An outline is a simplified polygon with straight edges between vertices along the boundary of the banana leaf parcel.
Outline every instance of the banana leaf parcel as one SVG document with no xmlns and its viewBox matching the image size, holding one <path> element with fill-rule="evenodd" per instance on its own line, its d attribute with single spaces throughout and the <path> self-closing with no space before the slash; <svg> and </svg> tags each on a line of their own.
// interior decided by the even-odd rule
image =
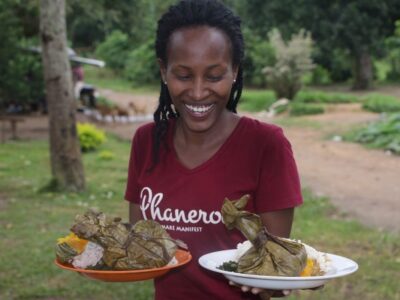
<svg viewBox="0 0 400 300">
<path fill-rule="evenodd" d="M 274 276 L 299 276 L 306 265 L 307 257 L 305 247 L 300 243 L 286 239 L 274 236 L 267 231 L 258 215 L 244 210 L 250 196 L 246 195 L 239 199 L 231 201 L 225 198 L 221 212 L 224 223 L 228 229 L 238 229 L 252 243 L 252 247 L 238 260 L 237 272 L 250 274 Z"/>
<path fill-rule="evenodd" d="M 77 215 L 71 230 L 75 235 L 81 239 L 87 240 L 101 246 L 104 250 L 101 262 L 95 267 L 104 269 L 121 270 L 144 269 L 166 266 L 172 260 L 178 247 L 186 248 L 186 245 L 181 241 L 172 239 L 163 227 L 157 222 L 150 220 L 142 220 L 133 225 L 121 222 L 121 218 L 109 218 L 103 213 L 92 210 L 88 210 L 84 215 Z M 59 250 L 57 254 L 61 254 Z"/>
</svg>

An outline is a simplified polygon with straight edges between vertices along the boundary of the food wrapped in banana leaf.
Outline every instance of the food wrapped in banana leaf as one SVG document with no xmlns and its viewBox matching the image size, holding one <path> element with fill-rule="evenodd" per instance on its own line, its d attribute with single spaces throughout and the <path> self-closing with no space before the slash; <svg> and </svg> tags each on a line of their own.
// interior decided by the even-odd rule
<svg viewBox="0 0 400 300">
<path fill-rule="evenodd" d="M 250 274 L 276 276 L 300 276 L 307 263 L 307 255 L 304 245 L 295 241 L 277 237 L 269 233 L 263 225 L 259 216 L 244 210 L 249 198 L 248 194 L 239 199 L 231 201 L 226 198 L 221 211 L 224 223 L 228 229 L 237 228 L 251 242 L 252 246 L 239 259 L 237 265 L 237 272 Z"/>
<path fill-rule="evenodd" d="M 68 263 L 74 261 L 78 266 L 86 266 L 116 270 L 146 269 L 165 266 L 173 259 L 178 246 L 182 248 L 187 248 L 185 244 L 181 241 L 172 239 L 166 231 L 159 223 L 149 220 L 142 220 L 133 225 L 121 222 L 121 218 L 109 218 L 104 213 L 93 210 L 89 210 L 83 215 L 77 215 L 71 230 L 79 239 L 89 241 L 90 247 L 81 253 L 77 252 L 80 256 L 75 256 L 75 260 L 69 259 Z M 98 263 L 94 266 L 84 262 L 85 258 Z M 59 250 L 56 255 L 60 260 L 61 254 Z M 102 255 L 101 260 L 97 256 Z M 100 246 L 103 251 L 99 251 Z M 95 248 L 93 244 L 98 245 Z"/>
</svg>

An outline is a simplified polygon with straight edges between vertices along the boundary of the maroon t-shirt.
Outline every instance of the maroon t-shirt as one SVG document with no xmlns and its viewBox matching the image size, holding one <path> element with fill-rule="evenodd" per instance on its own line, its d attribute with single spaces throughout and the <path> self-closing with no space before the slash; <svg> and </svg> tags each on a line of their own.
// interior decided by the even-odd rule
<svg viewBox="0 0 400 300">
<path fill-rule="evenodd" d="M 224 198 L 237 199 L 246 194 L 251 194 L 251 199 L 245 209 L 253 212 L 262 213 L 293 207 L 302 203 L 299 179 L 290 144 L 279 127 L 267 124 L 242 116 L 237 126 L 219 150 L 208 160 L 194 169 L 187 169 L 178 159 L 173 144 L 174 121 L 170 121 L 167 137 L 167 149 L 163 147 L 160 154 L 160 163 L 149 173 L 152 163 L 152 131 L 154 123 L 145 125 L 138 129 L 133 140 L 125 199 L 140 204 L 143 218 L 155 220 L 164 226 L 173 238 L 183 240 L 188 246 L 193 258 L 189 264 L 155 280 L 155 296 L 156 300 L 203 299 L 251 299 L 251 294 L 242 292 L 237 288 L 229 286 L 227 280 L 222 276 L 203 269 L 198 263 L 198 259 L 201 255 L 215 251 L 236 248 L 237 243 L 245 240 L 238 230 L 228 231 L 222 222 L 220 211 Z"/>
</svg>

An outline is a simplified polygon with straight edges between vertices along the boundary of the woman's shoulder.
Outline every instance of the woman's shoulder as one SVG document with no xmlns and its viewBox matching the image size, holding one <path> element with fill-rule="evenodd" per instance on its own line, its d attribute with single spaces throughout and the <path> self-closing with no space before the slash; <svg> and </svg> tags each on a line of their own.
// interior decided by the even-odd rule
<svg viewBox="0 0 400 300">
<path fill-rule="evenodd" d="M 247 133 L 251 133 L 257 136 L 263 137 L 268 136 L 274 136 L 280 133 L 282 133 L 282 128 L 274 124 L 267 123 L 256 119 L 245 116 L 241 117 L 243 125 Z"/>
<path fill-rule="evenodd" d="M 133 139 L 136 140 L 149 140 L 151 139 L 153 130 L 155 126 L 155 124 L 154 122 L 150 122 L 142 125 L 136 129 Z"/>
</svg>

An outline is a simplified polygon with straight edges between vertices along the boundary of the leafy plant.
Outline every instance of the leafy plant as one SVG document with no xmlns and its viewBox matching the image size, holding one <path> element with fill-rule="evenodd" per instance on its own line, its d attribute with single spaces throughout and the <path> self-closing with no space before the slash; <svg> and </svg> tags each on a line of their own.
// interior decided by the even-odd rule
<svg viewBox="0 0 400 300">
<path fill-rule="evenodd" d="M 101 58 L 105 60 L 107 64 L 107 66 L 116 71 L 122 71 L 126 63 L 127 55 L 128 55 L 129 47 L 128 35 L 118 30 L 115 30 L 109 35 L 107 37 L 96 49 L 96 55 Z"/>
<path fill-rule="evenodd" d="M 96 150 L 106 139 L 106 137 L 104 131 L 97 129 L 94 125 L 87 123 L 78 123 L 77 126 L 78 134 L 81 147 L 82 151 L 85 152 Z"/>
<path fill-rule="evenodd" d="M 385 116 L 381 121 L 371 124 L 363 128 L 359 129 L 354 132 L 348 134 L 346 138 L 349 140 L 364 144 L 370 147 L 375 148 L 379 148 L 383 149 L 388 150 L 400 156 L 400 113 L 391 115 Z"/>
<path fill-rule="evenodd" d="M 301 29 L 298 34 L 293 35 L 289 42 L 285 42 L 282 37 L 280 32 L 275 28 L 269 35 L 269 40 L 275 51 L 276 63 L 272 66 L 268 66 L 263 69 L 263 71 L 266 76 L 268 84 L 274 91 L 278 99 L 285 98 L 293 100 L 295 96 L 302 86 L 302 76 L 307 72 L 313 69 L 314 65 L 311 58 L 312 44 L 311 34 Z"/>
<path fill-rule="evenodd" d="M 110 151 L 104 150 L 99 153 L 98 158 L 101 160 L 111 160 L 115 158 L 115 154 L 114 153 Z"/>
<path fill-rule="evenodd" d="M 155 53 L 153 49 L 153 41 L 149 41 L 130 52 L 127 58 L 127 62 L 125 64 L 124 73 L 124 77 L 126 78 L 136 86 L 139 85 L 155 83 L 159 82 L 159 69 L 156 58 Z"/>
<path fill-rule="evenodd" d="M 353 95 L 337 93 L 328 93 L 321 91 L 300 91 L 296 96 L 295 98 L 296 102 L 311 103 L 348 103 L 355 102 L 359 101 L 358 97 L 357 97 Z"/>
<path fill-rule="evenodd" d="M 397 97 L 382 95 L 375 94 L 367 97 L 365 101 L 364 100 L 363 108 L 370 111 L 375 112 L 400 112 L 400 99 L 396 98 Z"/>
<path fill-rule="evenodd" d="M 267 65 L 273 65 L 275 62 L 275 52 L 272 46 L 269 41 L 262 38 L 254 32 L 245 27 L 243 30 L 244 39 L 246 42 L 246 48 L 245 55 L 243 63 L 244 73 L 244 78 L 245 84 L 255 87 L 266 87 L 267 83 L 266 78 L 262 71 L 263 68 Z"/>
<path fill-rule="evenodd" d="M 290 108 L 290 115 L 294 116 L 309 115 L 320 114 L 324 113 L 324 108 L 322 105 L 314 104 L 307 104 L 299 102 L 292 102 Z"/>
</svg>

